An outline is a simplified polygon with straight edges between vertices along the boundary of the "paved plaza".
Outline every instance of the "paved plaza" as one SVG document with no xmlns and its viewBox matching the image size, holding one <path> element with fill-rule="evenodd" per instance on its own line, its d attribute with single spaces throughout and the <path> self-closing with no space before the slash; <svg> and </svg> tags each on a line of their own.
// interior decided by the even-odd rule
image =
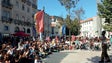
<svg viewBox="0 0 112 63">
<path fill-rule="evenodd" d="M 95 51 L 81 50 L 64 50 L 66 51 L 57 52 L 52 54 L 47 58 L 43 60 L 44 62 L 49 63 L 99 63 L 97 62 L 101 60 L 100 59 L 101 51 Z M 109 55 L 112 61 L 112 51 L 108 51 Z M 111 63 L 111 62 L 110 61 L 110 63 Z"/>
</svg>

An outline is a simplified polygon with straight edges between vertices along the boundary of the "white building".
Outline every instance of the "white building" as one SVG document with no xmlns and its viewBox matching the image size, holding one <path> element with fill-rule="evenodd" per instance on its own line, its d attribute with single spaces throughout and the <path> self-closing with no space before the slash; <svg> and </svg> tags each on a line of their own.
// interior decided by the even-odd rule
<svg viewBox="0 0 112 63">
<path fill-rule="evenodd" d="M 83 21 L 80 21 L 81 26 L 81 30 L 80 30 L 81 32 L 81 36 L 93 37 L 97 37 L 101 36 L 101 33 L 103 29 L 102 30 L 102 25 L 104 22 L 105 21 L 101 19 L 97 16 L 93 17 Z"/>
<path fill-rule="evenodd" d="M 51 32 L 51 36 L 61 36 L 62 34 L 62 24 L 61 26 L 60 22 L 63 22 L 63 18 L 62 18 L 58 16 L 52 16 L 51 29 L 52 27 L 51 31 L 52 30 Z"/>
</svg>

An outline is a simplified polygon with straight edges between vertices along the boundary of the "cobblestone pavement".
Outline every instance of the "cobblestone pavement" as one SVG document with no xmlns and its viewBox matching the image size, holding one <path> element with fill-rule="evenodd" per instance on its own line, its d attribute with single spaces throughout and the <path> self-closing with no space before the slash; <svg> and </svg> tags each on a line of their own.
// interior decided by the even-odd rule
<svg viewBox="0 0 112 63">
<path fill-rule="evenodd" d="M 43 60 L 44 62 L 49 63 L 99 63 L 97 62 L 101 60 L 100 59 L 101 51 L 95 51 L 81 50 L 64 50 L 66 51 L 57 52 L 52 54 L 47 58 Z M 108 51 L 109 55 L 112 61 L 112 51 Z M 112 63 L 111 61 L 110 63 Z"/>
</svg>

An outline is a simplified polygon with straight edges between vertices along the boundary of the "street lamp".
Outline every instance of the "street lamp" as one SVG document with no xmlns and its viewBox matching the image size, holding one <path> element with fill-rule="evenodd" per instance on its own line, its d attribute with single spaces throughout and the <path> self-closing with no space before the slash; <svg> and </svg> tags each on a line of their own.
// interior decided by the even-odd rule
<svg viewBox="0 0 112 63">
<path fill-rule="evenodd" d="M 54 18 L 55 17 L 51 16 L 51 21 L 52 19 L 51 26 L 51 31 L 53 37 L 54 31 Z"/>
</svg>

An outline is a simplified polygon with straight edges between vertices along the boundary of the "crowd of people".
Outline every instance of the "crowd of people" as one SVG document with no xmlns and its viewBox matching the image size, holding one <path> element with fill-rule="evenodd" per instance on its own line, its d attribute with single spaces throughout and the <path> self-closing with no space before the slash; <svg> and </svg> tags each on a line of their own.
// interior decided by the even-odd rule
<svg viewBox="0 0 112 63">
<path fill-rule="evenodd" d="M 72 40 L 68 37 L 65 39 L 57 37 L 51 40 L 50 38 L 48 39 L 46 39 L 42 41 L 38 40 L 38 39 L 34 41 L 32 40 L 25 40 L 21 41 L 21 39 L 19 42 L 15 43 L 10 41 L 2 43 L 0 46 L 0 63 L 42 63 L 42 60 L 40 60 L 47 57 L 54 52 L 58 52 L 64 50 L 70 50 L 79 49 L 94 50 L 101 50 L 101 43 L 100 39 L 96 37 L 97 38 L 94 38 L 90 39 L 86 37 L 87 38 L 83 37 L 76 37 L 74 38 L 76 39 Z M 110 46 L 110 42 L 108 38 L 108 43 L 109 45 L 107 46 Z"/>
<path fill-rule="evenodd" d="M 101 50 L 102 45 L 101 47 L 102 43 L 102 40 L 101 42 L 100 37 L 91 38 L 91 39 L 87 37 L 77 37 L 73 42 L 72 39 L 69 43 L 69 40 L 66 40 L 65 42 L 68 46 L 69 49 L 79 49 L 92 50 L 92 51 L 97 50 Z M 110 48 L 111 44 L 110 38 L 107 39 L 108 50 L 110 50 L 111 46 Z"/>
</svg>

